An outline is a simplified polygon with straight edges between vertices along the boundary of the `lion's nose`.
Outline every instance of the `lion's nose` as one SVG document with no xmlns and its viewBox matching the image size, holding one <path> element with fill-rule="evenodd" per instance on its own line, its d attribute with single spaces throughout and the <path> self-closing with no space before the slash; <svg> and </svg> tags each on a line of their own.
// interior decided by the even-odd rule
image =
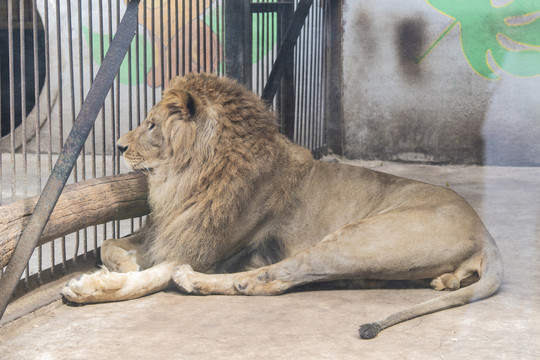
<svg viewBox="0 0 540 360">
<path fill-rule="evenodd" d="M 117 145 L 117 148 L 120 153 L 124 153 L 128 148 L 127 146 Z"/>
</svg>

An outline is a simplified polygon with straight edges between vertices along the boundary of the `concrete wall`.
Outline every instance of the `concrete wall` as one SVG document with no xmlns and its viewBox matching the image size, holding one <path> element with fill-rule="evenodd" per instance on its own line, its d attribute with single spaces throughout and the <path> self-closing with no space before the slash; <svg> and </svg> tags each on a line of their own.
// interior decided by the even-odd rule
<svg viewBox="0 0 540 360">
<path fill-rule="evenodd" d="M 343 11 L 343 151 L 345 156 L 353 158 L 445 163 L 513 165 L 540 165 L 540 75 L 540 49 L 527 46 L 522 43 L 540 46 L 540 20 L 537 15 L 503 20 L 509 14 L 523 14 L 540 12 L 540 1 L 535 9 L 525 8 L 511 9 L 515 4 L 504 6 L 508 1 L 492 1 L 498 8 L 489 5 L 474 10 L 466 9 L 471 3 L 455 1 L 423 0 L 345 0 Z M 498 34 L 507 31 L 513 42 Z M 425 57 L 421 58 L 431 45 L 435 45 Z M 448 28 L 448 33 L 441 40 L 437 40 Z M 527 24 L 522 26 L 509 25 L 512 21 L 516 24 Z"/>
</svg>

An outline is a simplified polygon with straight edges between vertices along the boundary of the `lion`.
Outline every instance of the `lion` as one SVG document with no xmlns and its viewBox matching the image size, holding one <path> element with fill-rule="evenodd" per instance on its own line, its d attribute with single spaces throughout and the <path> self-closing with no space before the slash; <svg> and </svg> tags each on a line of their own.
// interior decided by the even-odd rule
<svg viewBox="0 0 540 360">
<path fill-rule="evenodd" d="M 76 303 L 91 303 L 132 299 L 163 290 L 174 284 L 181 291 L 188 294 L 275 295 L 304 284 L 347 279 L 388 280 L 430 279 L 433 289 L 451 291 L 380 320 L 362 325 L 359 330 L 360 338 L 371 339 L 383 329 L 413 318 L 488 297 L 497 291 L 503 279 L 503 266 L 499 250 L 480 218 L 464 199 L 450 189 L 403 178 L 355 166 L 315 160 L 308 150 L 294 144 L 280 133 L 276 117 L 259 97 L 233 80 L 208 74 L 189 74 L 174 79 L 140 126 L 120 138 L 116 144 L 131 170 L 145 172 L 148 177 L 150 214 L 141 230 L 125 238 L 105 240 L 101 248 L 102 270 L 70 280 L 61 292 L 67 300 Z"/>
</svg>

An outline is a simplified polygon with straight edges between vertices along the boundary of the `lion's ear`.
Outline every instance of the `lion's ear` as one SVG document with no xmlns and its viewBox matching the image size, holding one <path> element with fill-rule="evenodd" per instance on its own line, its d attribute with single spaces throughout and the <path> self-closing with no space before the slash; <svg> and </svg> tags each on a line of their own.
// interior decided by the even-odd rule
<svg viewBox="0 0 540 360">
<path fill-rule="evenodd" d="M 167 96 L 164 97 L 167 106 L 171 108 L 172 112 L 181 112 L 183 120 L 189 121 L 193 119 L 197 111 L 196 101 L 190 93 L 180 89 L 175 89 L 167 91 Z"/>
</svg>

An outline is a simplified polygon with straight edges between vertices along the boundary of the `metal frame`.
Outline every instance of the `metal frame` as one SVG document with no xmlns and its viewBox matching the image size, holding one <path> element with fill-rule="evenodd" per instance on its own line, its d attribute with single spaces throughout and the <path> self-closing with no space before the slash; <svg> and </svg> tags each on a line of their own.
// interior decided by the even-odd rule
<svg viewBox="0 0 540 360">
<path fill-rule="evenodd" d="M 119 69 L 124 57 L 127 52 L 136 31 L 139 0 L 132 0 L 128 5 L 122 21 L 119 26 L 108 53 L 105 57 L 87 97 L 68 137 L 58 160 L 46 184 L 26 227 L 23 231 L 11 258 L 0 281 L 0 319 L 3 314 L 34 250 L 56 203 L 63 189 L 105 100 L 107 94 Z"/>
<path fill-rule="evenodd" d="M 44 0 L 45 56 L 48 77 L 36 105 L 38 110 L 35 128 L 37 160 L 41 165 L 40 128 L 44 123 L 49 135 L 48 162 L 51 171 L 54 158 L 50 134 L 57 130 L 61 147 L 64 128 L 73 125 L 72 134 L 77 134 L 81 139 L 90 134 L 86 146 L 72 143 L 70 134 L 65 150 L 72 155 L 63 154 L 55 167 L 64 168 L 61 176 L 52 175 L 43 192 L 43 207 L 51 209 L 70 172 L 75 180 L 105 176 L 108 168 L 114 173 L 120 173 L 120 156 L 113 147 L 113 157 L 108 159 L 105 141 L 114 143 L 117 136 L 126 130 L 119 120 L 127 116 L 129 130 L 140 123 L 142 117 L 159 99 L 156 89 L 156 81 L 163 85 L 171 76 L 192 71 L 207 70 L 207 54 L 204 50 L 210 48 L 210 65 L 214 64 L 212 57 L 217 58 L 217 65 L 222 61 L 227 75 L 237 78 L 262 96 L 281 116 L 282 131 L 294 141 L 311 149 L 316 157 L 326 152 L 324 116 L 329 112 L 325 99 L 330 88 L 326 86 L 326 71 L 336 67 L 327 67 L 329 43 L 325 35 L 329 11 L 335 8 L 334 1 L 324 0 L 217 0 L 200 16 L 204 19 L 208 16 L 218 29 L 224 28 L 225 38 L 219 32 L 216 43 L 212 34 L 207 42 L 206 26 L 202 28 L 191 20 L 195 12 L 200 13 L 199 4 L 193 10 L 191 0 L 187 6 L 185 0 L 170 0 L 166 9 L 154 10 L 154 0 L 141 0 L 151 6 L 142 8 L 143 28 L 150 33 L 170 34 L 174 27 L 178 37 L 167 40 L 152 41 L 151 48 L 144 41 L 142 50 L 138 41 L 120 54 L 111 43 L 110 51 L 104 56 L 104 41 L 112 42 L 114 17 L 99 16 L 99 25 L 92 25 L 92 0 L 88 0 L 88 25 L 89 58 L 88 65 L 82 58 L 83 48 L 79 40 L 79 45 L 62 42 L 59 34 L 66 31 L 60 20 L 55 21 L 50 32 L 49 15 L 60 17 L 59 6 L 48 14 L 47 3 L 60 5 L 58 0 Z M 61 249 L 55 249 L 55 241 L 51 242 L 52 268 L 42 271 L 41 246 L 35 251 L 39 253 L 39 268 L 37 274 L 31 274 L 26 261 L 34 249 L 30 235 L 24 235 L 19 242 L 21 246 L 0 278 L 1 298 L 13 284 L 29 290 L 42 283 L 42 276 L 55 275 L 55 251 L 61 250 L 61 272 L 82 265 L 94 262 L 98 253 L 98 227 L 93 228 L 94 257 L 86 259 L 88 241 L 92 234 L 86 230 L 74 234 L 75 252 L 71 261 L 66 257 L 66 239 L 59 239 Z M 92 101 L 92 95 L 98 86 L 106 93 L 102 75 L 115 78 L 118 68 L 112 74 L 109 53 L 119 62 L 126 56 L 129 67 L 128 91 L 120 92 L 120 76 L 116 76 L 108 96 L 102 95 Z M 140 83 L 140 71 L 132 73 L 135 59 L 135 69 L 149 69 L 147 55 L 161 64 L 161 75 L 156 72 L 157 65 L 152 67 L 146 80 L 152 82 L 154 86 L 143 85 L 143 92 L 138 85 L 134 101 L 132 90 L 133 82 Z M 65 18 L 71 26 L 68 33 L 83 38 L 81 5 L 79 1 L 77 21 L 72 22 L 71 8 Z M 36 221 L 24 231 L 38 233 L 48 217 L 47 210 L 42 212 L 36 210 Z M 116 222 L 101 227 L 103 240 L 108 237 L 108 228 L 112 227 L 112 235 L 120 238 L 120 223 Z M 72 55 L 78 50 L 80 87 L 77 92 L 73 85 L 76 81 L 73 69 L 77 62 Z M 105 11 L 104 1 L 109 14 L 114 14 L 112 0 L 100 0 L 97 7 L 100 15 Z M 12 132 L 10 146 L 12 174 L 15 174 L 15 139 L 19 137 Z M 81 131 L 77 130 L 80 118 L 101 117 L 94 127 L 86 123 Z M 26 148 L 23 152 L 24 182 L 25 195 L 28 187 Z M 55 130 L 51 124 L 53 104 L 60 120 Z M 181 5 L 183 16 L 171 20 L 171 7 L 179 11 Z M 127 36 L 140 36 L 136 18 L 134 28 L 129 30 Z M 62 53 L 70 57 L 63 60 L 70 70 L 66 75 L 62 73 Z M 120 24 L 120 0 L 116 0 L 116 24 Z M 280 45 L 274 46 L 263 56 L 262 47 L 275 43 Z M 120 103 L 128 103 L 128 114 L 120 112 Z M 101 62 L 98 75 L 94 77 L 94 61 Z M 36 0 L 32 0 L 34 16 L 32 22 L 36 22 Z M 91 87 L 87 101 L 82 101 L 86 88 Z M 101 154 L 101 175 L 97 168 L 99 151 Z M 41 190 L 41 176 L 37 177 L 37 192 Z M 176 53 L 164 51 L 168 46 L 178 49 Z M 58 86 L 58 96 L 51 90 L 51 84 Z M 258 64 L 253 63 L 254 50 L 259 58 Z M 26 266 L 26 276 L 22 282 L 18 282 Z M 131 220 L 131 232 L 136 227 L 135 220 Z M 76 107 L 82 109 L 75 121 Z M 79 251 L 80 242 L 84 248 L 83 257 Z M 79 163 L 72 164 L 80 151 Z M 95 141 L 103 134 L 101 146 Z M 160 19 L 167 19 L 167 24 L 155 22 Z M 263 31 L 254 35 L 254 26 Z M 5 309 L 6 301 L 3 297 L 0 305 Z M 0 183 L 2 179 L 2 166 L 0 157 Z M 92 38 L 95 29 L 100 39 Z M 108 20 L 108 38 L 103 35 L 106 30 Z M 132 1 L 128 6 L 132 9 L 136 2 Z M 94 51 L 94 41 L 100 42 Z M 56 55 L 59 61 L 50 61 Z M 36 69 L 33 76 L 40 77 Z M 16 198 L 12 189 L 12 201 Z M 179 37 L 184 45 L 179 46 Z M 24 138 L 21 145 L 26 146 Z"/>
</svg>

